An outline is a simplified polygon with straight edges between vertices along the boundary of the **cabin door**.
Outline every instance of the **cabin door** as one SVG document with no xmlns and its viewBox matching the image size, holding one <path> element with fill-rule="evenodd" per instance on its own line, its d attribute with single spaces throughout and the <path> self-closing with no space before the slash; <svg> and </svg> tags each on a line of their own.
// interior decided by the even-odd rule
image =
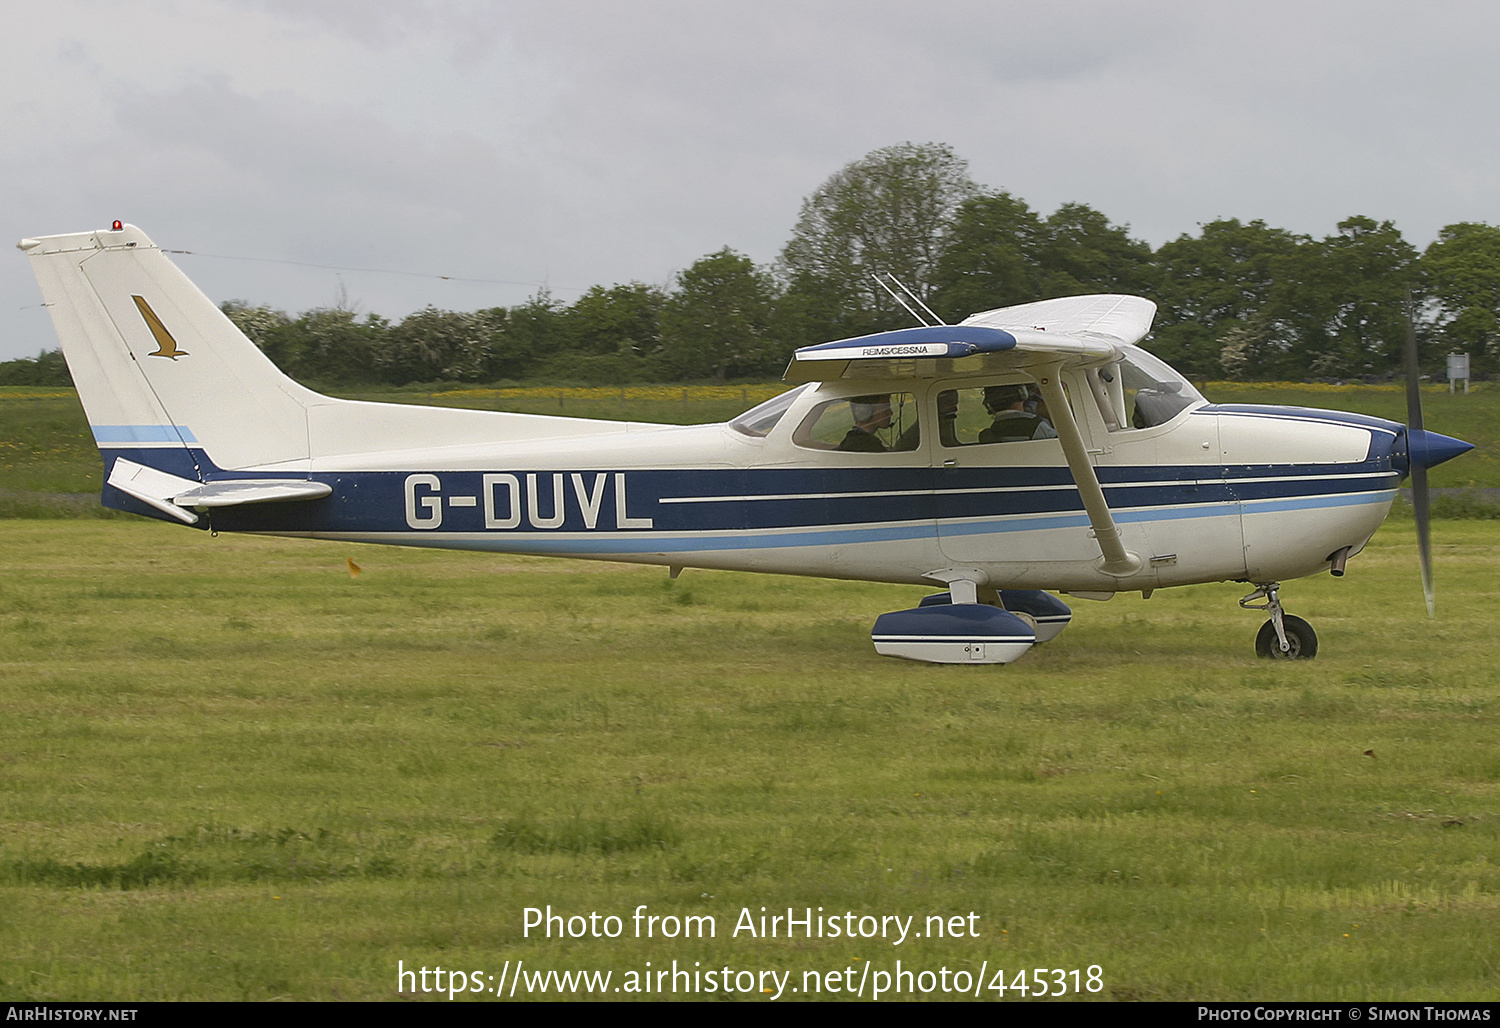
<svg viewBox="0 0 1500 1028">
<path fill-rule="evenodd" d="M 933 452 L 935 507 L 939 542 L 946 559 L 965 564 L 1025 563 L 1078 559 L 1080 541 L 1073 536 L 1087 535 L 1086 517 L 1077 529 L 1083 510 L 1060 444 L 1035 385 L 1013 373 L 988 381 L 971 379 L 949 385 L 939 384 L 934 392 L 939 426 Z"/>
</svg>

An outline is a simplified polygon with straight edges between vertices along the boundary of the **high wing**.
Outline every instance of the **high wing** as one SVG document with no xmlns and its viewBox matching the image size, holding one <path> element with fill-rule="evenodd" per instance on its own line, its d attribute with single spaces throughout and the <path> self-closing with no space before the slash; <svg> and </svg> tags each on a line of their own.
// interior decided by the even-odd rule
<svg viewBox="0 0 1500 1028">
<path fill-rule="evenodd" d="M 1108 364 L 1120 359 L 1122 348 L 1136 344 L 1149 331 L 1157 305 L 1141 297 L 1115 294 L 1097 294 L 1048 300 L 976 313 L 957 326 L 926 326 L 873 334 L 797 349 L 785 375 L 788 383 L 843 379 L 903 378 L 958 374 L 987 374 L 997 370 L 1042 368 L 1050 365 L 1073 367 Z"/>
<path fill-rule="evenodd" d="M 1058 298 L 991 310 L 970 316 L 961 324 L 1014 329 L 1029 329 L 1118 345 L 1135 345 L 1149 331 L 1157 308 L 1153 302 L 1140 296 L 1115 294 L 1094 294 Z"/>
</svg>

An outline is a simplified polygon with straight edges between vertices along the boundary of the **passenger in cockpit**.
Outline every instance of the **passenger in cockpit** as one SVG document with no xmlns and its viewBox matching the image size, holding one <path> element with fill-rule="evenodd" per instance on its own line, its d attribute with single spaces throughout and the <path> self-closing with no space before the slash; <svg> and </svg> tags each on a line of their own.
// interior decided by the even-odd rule
<svg viewBox="0 0 1500 1028">
<path fill-rule="evenodd" d="M 979 433 L 978 442 L 985 443 L 1019 441 L 1057 437 L 1057 433 L 1049 421 L 1037 413 L 1027 410 L 1027 402 L 1030 397 L 1030 389 L 1024 384 L 988 386 L 984 392 L 984 404 L 993 420 L 992 425 Z"/>
</svg>

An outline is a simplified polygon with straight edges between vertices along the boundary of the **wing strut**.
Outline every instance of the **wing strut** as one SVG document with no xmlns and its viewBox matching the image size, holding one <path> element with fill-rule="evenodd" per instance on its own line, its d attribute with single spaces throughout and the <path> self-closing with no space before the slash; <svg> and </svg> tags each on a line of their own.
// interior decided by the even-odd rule
<svg viewBox="0 0 1500 1028">
<path fill-rule="evenodd" d="M 1144 566 L 1140 556 L 1125 549 L 1093 467 L 1089 460 L 1085 444 L 1060 382 L 1061 363 L 1052 363 L 1035 369 L 1036 377 L 1047 405 L 1048 413 L 1061 443 L 1071 472 L 1103 555 L 1102 571 L 1110 575 L 1124 577 L 1137 573 Z"/>
</svg>

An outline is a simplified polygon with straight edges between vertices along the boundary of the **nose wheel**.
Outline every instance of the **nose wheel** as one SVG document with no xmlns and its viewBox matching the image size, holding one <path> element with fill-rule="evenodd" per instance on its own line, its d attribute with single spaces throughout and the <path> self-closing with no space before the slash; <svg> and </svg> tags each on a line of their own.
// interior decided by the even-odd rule
<svg viewBox="0 0 1500 1028">
<path fill-rule="evenodd" d="M 1308 622 L 1296 616 L 1282 614 L 1282 625 L 1287 647 L 1283 649 L 1273 620 L 1266 621 L 1258 632 L 1256 640 L 1256 652 L 1259 657 L 1274 659 L 1309 659 L 1315 656 L 1318 644 L 1316 634 Z"/>
<path fill-rule="evenodd" d="M 1265 610 L 1271 617 L 1261 626 L 1256 639 L 1256 652 L 1259 657 L 1271 659 L 1311 659 L 1316 655 L 1318 646 L 1317 636 L 1310 624 L 1302 618 L 1285 614 L 1279 600 L 1279 582 L 1261 584 L 1239 602 L 1244 609 Z"/>
</svg>

